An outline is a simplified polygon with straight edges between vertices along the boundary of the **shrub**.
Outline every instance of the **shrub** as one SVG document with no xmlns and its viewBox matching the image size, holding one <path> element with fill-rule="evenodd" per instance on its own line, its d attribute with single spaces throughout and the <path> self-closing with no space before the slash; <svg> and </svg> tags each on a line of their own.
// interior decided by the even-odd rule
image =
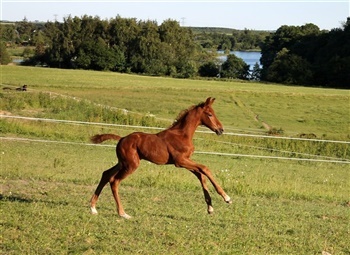
<svg viewBox="0 0 350 255">
<path fill-rule="evenodd" d="M 213 62 L 208 62 L 199 67 L 199 68 L 198 72 L 200 76 L 205 77 L 216 77 L 219 73 L 219 69 L 215 63 Z"/>
<path fill-rule="evenodd" d="M 6 65 L 11 62 L 11 58 L 6 49 L 6 47 L 5 43 L 0 43 L 0 64 L 2 65 Z"/>
</svg>

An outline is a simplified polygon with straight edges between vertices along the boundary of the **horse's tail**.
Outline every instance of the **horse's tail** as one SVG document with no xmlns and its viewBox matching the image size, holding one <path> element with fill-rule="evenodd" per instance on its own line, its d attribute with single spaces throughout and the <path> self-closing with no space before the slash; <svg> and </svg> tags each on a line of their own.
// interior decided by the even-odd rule
<svg viewBox="0 0 350 255">
<path fill-rule="evenodd" d="M 122 137 L 114 134 L 98 134 L 96 135 L 95 135 L 90 138 L 91 142 L 96 143 L 94 144 L 98 144 L 111 139 L 119 141 Z"/>
</svg>

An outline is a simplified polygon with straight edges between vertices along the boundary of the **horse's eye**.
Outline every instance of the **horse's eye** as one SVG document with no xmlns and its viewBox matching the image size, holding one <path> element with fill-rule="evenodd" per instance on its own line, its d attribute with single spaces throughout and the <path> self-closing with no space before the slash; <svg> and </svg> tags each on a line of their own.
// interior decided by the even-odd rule
<svg viewBox="0 0 350 255">
<path fill-rule="evenodd" d="M 213 116 L 212 115 L 211 113 L 208 113 L 208 116 L 209 118 Z"/>
</svg>

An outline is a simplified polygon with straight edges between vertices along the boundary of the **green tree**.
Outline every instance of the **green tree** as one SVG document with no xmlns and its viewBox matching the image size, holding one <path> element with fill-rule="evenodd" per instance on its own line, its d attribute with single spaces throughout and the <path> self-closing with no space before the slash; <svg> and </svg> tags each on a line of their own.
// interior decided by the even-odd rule
<svg viewBox="0 0 350 255">
<path fill-rule="evenodd" d="M 62 65 L 63 61 L 63 57 L 64 55 L 62 43 L 63 32 L 62 32 L 60 27 L 60 23 L 56 22 L 49 22 L 45 24 L 45 34 L 49 43 L 45 51 L 45 54 L 40 57 L 41 56 L 34 56 L 38 59 L 36 60 L 45 63 L 49 66 L 54 67 L 66 67 Z"/>
<path fill-rule="evenodd" d="M 200 76 L 205 77 L 216 77 L 219 73 L 219 69 L 217 65 L 213 62 L 209 62 L 200 66 L 198 72 Z"/>
<path fill-rule="evenodd" d="M 11 62 L 11 58 L 7 51 L 6 46 L 4 42 L 0 42 L 0 64 L 2 65 L 6 65 Z"/>
<path fill-rule="evenodd" d="M 161 44 L 158 32 L 158 26 L 156 22 L 151 20 L 143 22 L 143 21 L 138 22 L 141 28 L 140 32 L 135 40 L 135 46 L 133 49 L 133 55 L 131 58 L 131 63 L 130 63 L 132 71 L 138 73 L 145 73 L 153 75 L 159 75 L 162 73 L 159 73 L 160 69 L 159 65 L 160 63 L 159 59 L 160 55 L 158 50 Z"/>
<path fill-rule="evenodd" d="M 250 79 L 258 81 L 261 79 L 261 69 L 259 64 L 258 63 L 255 63 L 254 67 L 253 65 L 253 69 L 250 76 Z"/>
<path fill-rule="evenodd" d="M 16 23 L 16 30 L 18 34 L 19 39 L 21 43 L 24 42 L 31 44 L 32 36 L 32 34 L 35 29 L 33 23 L 29 22 L 28 21 L 26 17 L 24 17 L 24 19 L 20 22 Z"/>
<path fill-rule="evenodd" d="M 164 21 L 159 27 L 156 21 L 138 21 L 134 19 L 124 19 L 119 16 L 110 20 L 102 20 L 98 17 L 85 16 L 80 18 L 67 16 L 62 23 L 56 22 L 47 22 L 40 33 L 35 33 L 36 48 L 35 55 L 32 59 L 32 63 L 45 63 L 49 66 L 65 68 L 76 68 L 120 71 L 142 73 L 153 75 L 171 75 L 177 77 L 191 77 L 197 74 L 197 61 L 202 61 L 202 51 L 194 41 L 191 29 L 181 27 L 177 21 L 169 20 Z"/>
<path fill-rule="evenodd" d="M 249 75 L 249 65 L 246 64 L 242 59 L 237 57 L 233 54 L 227 56 L 227 59 L 222 65 L 221 77 L 226 78 L 230 78 L 247 79 Z"/>
<path fill-rule="evenodd" d="M 343 28 L 334 29 L 329 32 L 318 37 L 317 44 L 317 50 L 315 55 L 313 65 L 315 74 L 314 76 L 316 85 L 328 86 L 333 87 L 350 89 L 350 60 L 350 19 L 349 17 L 345 23 L 344 22 Z"/>
<path fill-rule="evenodd" d="M 115 19 L 111 19 L 108 27 L 108 31 L 110 40 L 109 43 L 111 47 L 116 46 L 124 53 L 127 67 L 130 66 L 132 56 L 134 55 L 136 46 L 136 39 L 140 31 L 140 27 L 138 24 L 136 19 L 132 18 L 122 18 L 118 15 Z"/>
<path fill-rule="evenodd" d="M 309 84 L 312 80 L 312 76 L 311 65 L 306 60 L 299 56 L 291 53 L 284 47 L 278 54 L 271 66 L 269 67 L 267 79 L 275 82 L 287 84 L 295 84 L 299 85 L 304 84 Z"/>
<path fill-rule="evenodd" d="M 195 76 L 198 71 L 196 63 L 193 61 L 189 60 L 185 62 L 182 62 L 181 68 L 179 69 L 177 77 L 182 78 L 189 78 Z"/>
<path fill-rule="evenodd" d="M 116 46 L 112 48 L 108 48 L 102 38 L 99 38 L 95 44 L 93 41 L 88 41 L 82 44 L 80 48 L 76 58 L 75 57 L 74 63 L 77 68 L 99 70 L 118 70 L 124 67 L 124 63 L 125 61 L 124 56 L 120 50 Z"/>
<path fill-rule="evenodd" d="M 16 31 L 15 30 L 15 26 L 13 25 L 4 24 L 0 24 L 0 35 L 1 41 L 14 43 L 16 41 L 17 35 Z"/>
<path fill-rule="evenodd" d="M 330 87 L 349 88 L 350 80 L 350 27 L 349 29 L 350 17 L 344 24 L 343 28 L 337 28 L 330 31 L 320 31 L 316 25 L 312 24 L 308 24 L 299 27 L 291 26 L 282 26 L 273 34 L 267 38 L 262 46 L 262 53 L 261 62 L 263 66 L 262 73 L 262 79 L 275 82 L 281 82 L 290 84 L 309 85 L 318 85 Z"/>
<path fill-rule="evenodd" d="M 261 47 L 262 51 L 261 63 L 263 66 L 262 75 L 262 79 L 267 79 L 268 74 L 268 70 L 270 66 L 274 61 L 280 51 L 284 48 L 290 51 L 294 54 L 304 56 L 301 52 L 304 48 L 305 53 L 309 52 L 310 48 L 305 45 L 313 45 L 315 42 L 315 37 L 321 33 L 319 29 L 316 25 L 312 24 L 307 24 L 302 26 L 289 26 L 285 25 L 278 28 L 276 32 L 267 37 Z M 308 42 L 304 38 L 308 38 L 312 41 Z"/>
<path fill-rule="evenodd" d="M 180 77 L 191 77 L 195 75 L 197 69 L 197 65 L 194 60 L 197 50 L 196 45 L 194 41 L 192 32 L 190 29 L 181 27 L 178 22 L 170 19 L 163 22 L 159 27 L 159 36 L 162 43 L 162 48 L 167 50 L 162 52 L 163 59 L 163 63 L 168 67 L 168 70 L 172 70 L 176 69 L 176 75 L 173 71 L 172 75 Z"/>
<path fill-rule="evenodd" d="M 36 54 L 39 58 L 42 57 L 45 53 L 45 45 L 46 45 L 45 41 L 45 37 L 42 31 L 40 31 L 40 30 L 36 32 L 34 37 L 35 49 L 35 56 Z"/>
</svg>

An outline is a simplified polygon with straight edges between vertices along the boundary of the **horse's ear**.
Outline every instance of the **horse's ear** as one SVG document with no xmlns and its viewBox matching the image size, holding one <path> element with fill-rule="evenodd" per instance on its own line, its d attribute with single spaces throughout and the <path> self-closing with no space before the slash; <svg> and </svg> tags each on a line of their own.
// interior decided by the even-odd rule
<svg viewBox="0 0 350 255">
<path fill-rule="evenodd" d="M 205 103 L 205 105 L 212 105 L 215 100 L 215 98 L 208 97 Z"/>
</svg>

